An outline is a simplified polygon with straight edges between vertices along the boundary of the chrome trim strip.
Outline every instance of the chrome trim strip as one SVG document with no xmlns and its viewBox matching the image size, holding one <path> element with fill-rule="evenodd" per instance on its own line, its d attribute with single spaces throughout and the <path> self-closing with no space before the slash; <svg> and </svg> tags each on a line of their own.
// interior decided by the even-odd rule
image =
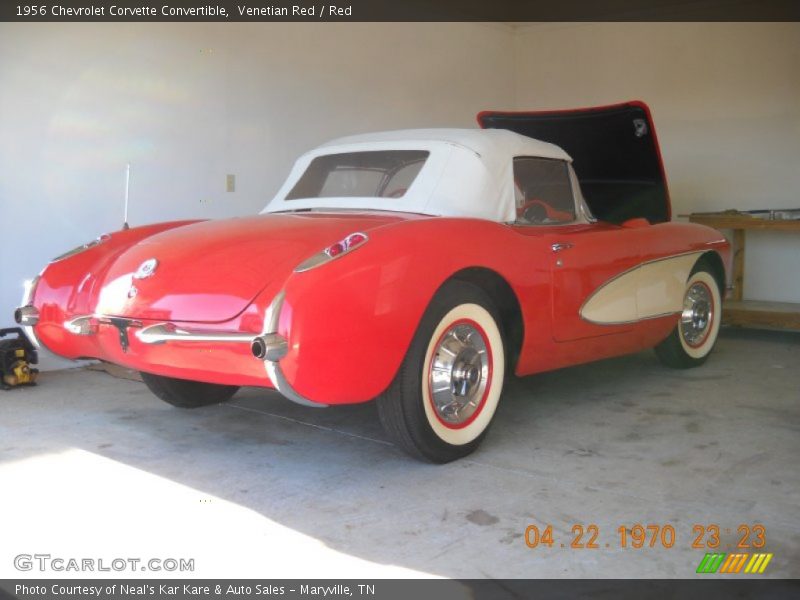
<svg viewBox="0 0 800 600">
<path fill-rule="evenodd" d="M 352 247 L 346 247 L 341 253 L 331 256 L 324 249 L 306 259 L 294 268 L 294 273 L 300 273 L 305 272 L 334 260 L 338 259 L 361 247 L 370 240 L 369 236 L 365 232 L 357 231 L 350 234 L 339 242 L 347 242 L 352 236 L 359 235 L 364 237 L 363 241 L 357 245 Z"/>
<path fill-rule="evenodd" d="M 277 333 L 278 329 L 280 313 L 285 296 L 285 291 L 281 290 L 275 297 L 270 304 L 265 313 L 263 334 L 272 333 Z"/>
<path fill-rule="evenodd" d="M 320 251 L 302 262 L 299 265 L 295 267 L 294 272 L 299 273 L 305 272 L 330 261 L 333 260 L 325 251 Z"/>
<path fill-rule="evenodd" d="M 287 399 L 298 404 L 309 407 L 322 408 L 327 407 L 328 405 L 311 401 L 297 393 L 292 386 L 288 383 L 278 362 L 269 360 L 264 360 L 263 362 L 267 376 L 275 389 L 277 391 Z M 280 314 L 285 297 L 285 291 L 281 290 L 275 297 L 268 308 L 265 315 L 265 330 L 262 336 L 266 336 L 270 334 L 277 334 Z"/>
<path fill-rule="evenodd" d="M 244 343 L 251 343 L 254 336 L 250 333 L 244 333 L 224 331 L 202 330 L 191 330 L 177 327 L 168 323 L 160 323 L 145 327 L 135 332 L 136 337 L 145 344 L 158 344 L 170 341 L 199 342 Z"/>
<path fill-rule="evenodd" d="M 586 322 L 602 326 L 609 326 L 630 325 L 646 321 L 679 315 L 683 311 L 675 311 L 671 312 L 667 312 L 659 314 L 651 315 L 631 320 L 623 321 L 613 321 L 603 322 L 593 321 L 587 318 L 581 317 Z"/>
<path fill-rule="evenodd" d="M 298 394 L 286 380 L 278 362 L 265 361 L 264 364 L 269 378 L 276 390 L 287 399 L 298 404 L 309 407 L 324 408 L 329 405 L 313 402 Z"/>
<path fill-rule="evenodd" d="M 28 281 L 26 281 L 21 302 L 21 307 L 31 306 L 33 297 L 41 276 L 41 274 Z M 36 334 L 32 325 L 22 325 L 24 331 L 29 339 L 37 349 L 42 347 L 42 345 Z"/>
</svg>

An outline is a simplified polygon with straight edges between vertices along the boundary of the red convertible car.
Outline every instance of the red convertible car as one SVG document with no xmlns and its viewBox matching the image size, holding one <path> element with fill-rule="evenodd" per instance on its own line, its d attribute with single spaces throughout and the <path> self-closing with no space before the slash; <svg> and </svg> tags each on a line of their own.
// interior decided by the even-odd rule
<svg viewBox="0 0 800 600">
<path fill-rule="evenodd" d="M 670 222 L 669 194 L 648 107 L 636 102 L 608 107 L 545 113 L 480 113 L 481 129 L 408 130 L 361 135 L 334 140 L 300 157 L 280 191 L 259 215 L 246 218 L 162 223 L 114 232 L 54 259 L 34 281 L 15 317 L 38 343 L 64 358 L 94 358 L 139 370 L 147 386 L 161 399 L 184 408 L 227 401 L 241 385 L 273 388 L 292 401 L 313 407 L 377 400 L 379 418 L 394 441 L 414 457 L 444 463 L 472 453 L 485 436 L 497 408 L 508 372 L 521 376 L 652 348 L 669 367 L 699 366 L 713 349 L 719 328 L 730 246 L 717 231 L 698 225 Z"/>
</svg>

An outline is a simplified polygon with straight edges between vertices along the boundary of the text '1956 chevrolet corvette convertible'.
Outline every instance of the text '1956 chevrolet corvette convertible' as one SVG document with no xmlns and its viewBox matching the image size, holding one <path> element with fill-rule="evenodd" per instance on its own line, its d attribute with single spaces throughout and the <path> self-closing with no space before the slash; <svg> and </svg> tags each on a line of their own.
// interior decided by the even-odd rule
<svg viewBox="0 0 800 600">
<path fill-rule="evenodd" d="M 699 225 L 671 222 L 667 185 L 650 113 L 642 102 L 573 111 L 523 113 L 481 112 L 481 128 L 391 131 L 336 139 L 301 156 L 275 197 L 258 216 L 225 220 L 170 222 L 116 231 L 54 259 L 31 284 L 15 317 L 33 339 L 62 357 L 99 359 L 138 370 L 150 390 L 176 407 L 194 407 L 227 401 L 240 386 L 265 386 L 302 405 L 319 406 L 377 401 L 379 417 L 392 439 L 412 456 L 435 462 L 447 462 L 469 454 L 481 443 L 494 416 L 507 374 L 526 375 L 652 348 L 666 365 L 682 368 L 700 365 L 712 350 L 718 333 L 730 248 L 720 233 Z"/>
</svg>

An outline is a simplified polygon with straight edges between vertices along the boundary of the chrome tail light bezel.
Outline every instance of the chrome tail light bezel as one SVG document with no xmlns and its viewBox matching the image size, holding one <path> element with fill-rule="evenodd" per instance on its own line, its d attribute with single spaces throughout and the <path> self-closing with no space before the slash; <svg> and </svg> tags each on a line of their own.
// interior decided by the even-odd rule
<svg viewBox="0 0 800 600">
<path fill-rule="evenodd" d="M 305 272 L 342 257 L 359 248 L 363 247 L 369 240 L 369 236 L 365 233 L 358 231 L 349 234 L 343 239 L 331 244 L 319 252 L 313 255 L 295 267 L 294 272 L 298 273 Z M 335 248 L 341 248 L 338 252 Z"/>
</svg>

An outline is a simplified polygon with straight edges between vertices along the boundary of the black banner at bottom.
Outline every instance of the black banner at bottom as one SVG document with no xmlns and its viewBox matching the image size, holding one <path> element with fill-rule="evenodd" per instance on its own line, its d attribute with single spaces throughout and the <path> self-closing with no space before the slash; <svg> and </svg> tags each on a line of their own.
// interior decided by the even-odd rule
<svg viewBox="0 0 800 600">
<path fill-rule="evenodd" d="M 350 599 L 401 600 L 432 598 L 439 600 L 473 599 L 572 598 L 689 598 L 783 599 L 800 597 L 800 580 L 759 579 L 627 580 L 524 580 L 519 579 L 497 580 L 263 580 L 127 580 L 99 579 L 95 580 L 47 579 L 43 580 L 0 580 L 0 598 L 12 598 L 24 600 L 249 600 L 279 598 L 295 600 L 313 598 L 336 600 Z"/>
</svg>

